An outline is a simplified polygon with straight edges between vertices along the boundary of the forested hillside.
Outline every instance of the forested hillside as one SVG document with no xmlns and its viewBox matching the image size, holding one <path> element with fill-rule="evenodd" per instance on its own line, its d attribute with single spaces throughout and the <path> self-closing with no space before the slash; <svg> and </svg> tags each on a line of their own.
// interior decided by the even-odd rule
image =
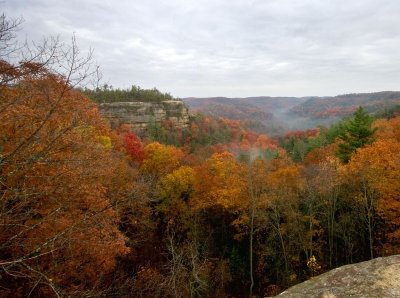
<svg viewBox="0 0 400 298">
<path fill-rule="evenodd" d="M 305 101 L 307 98 L 285 97 L 275 97 L 262 96 L 258 97 L 236 98 L 219 97 L 205 98 L 194 98 L 196 97 L 182 99 L 192 108 L 195 109 L 200 109 L 207 108 L 207 106 L 214 104 L 229 105 L 243 107 L 247 104 L 251 106 L 255 106 L 259 108 L 265 112 L 274 112 L 278 110 L 285 109 L 289 109 Z"/>
<path fill-rule="evenodd" d="M 193 111 L 197 111 L 209 115 L 247 121 L 251 120 L 251 128 L 255 129 L 259 132 L 264 132 L 272 134 L 279 134 L 289 130 L 298 129 L 306 129 L 315 127 L 319 125 L 330 125 L 340 121 L 341 118 L 350 116 L 359 106 L 363 106 L 369 113 L 381 115 L 395 109 L 399 110 L 400 102 L 400 92 L 390 92 L 386 92 L 351 94 L 340 95 L 333 97 L 259 97 L 237 98 L 225 98 L 221 97 L 209 98 L 187 98 L 183 99 Z"/>
<path fill-rule="evenodd" d="M 394 111 L 378 119 L 371 116 L 366 109 L 359 107 L 347 118 L 333 126 L 294 131 L 275 137 L 250 130 L 243 119 L 230 119 L 198 114 L 193 117 L 187 129 L 175 130 L 169 123 L 149 124 L 147 136 L 141 139 L 126 124 L 112 130 L 88 95 L 98 94 L 96 101 L 129 99 L 131 93 L 143 95 L 136 86 L 129 91 L 108 90 L 82 91 L 82 86 L 96 72 L 90 66 L 90 56 L 81 56 L 74 40 L 70 46 L 50 40 L 35 48 L 28 48 L 15 42 L 15 31 L 20 27 L 20 20 L 9 20 L 3 14 L 0 24 L 0 291 L 0 297 L 260 297 L 278 294 L 290 286 L 341 265 L 400 253 L 400 116 Z M 170 98 L 164 94 L 154 90 L 155 98 Z"/>
<path fill-rule="evenodd" d="M 368 93 L 352 94 L 340 95 L 333 97 L 317 97 L 311 98 L 304 102 L 290 109 L 290 113 L 301 116 L 309 117 L 314 119 L 334 117 L 342 117 L 351 115 L 359 106 L 363 106 L 369 113 L 381 113 L 396 105 L 400 105 L 400 92 L 391 92 L 386 92 Z"/>
<path fill-rule="evenodd" d="M 234 98 L 216 97 L 214 98 L 184 98 L 183 100 L 191 109 L 194 113 L 198 112 L 210 116 L 237 120 L 241 120 L 249 129 L 259 133 L 266 133 L 274 135 L 281 133 L 289 129 L 290 124 L 286 121 L 288 117 L 284 115 L 291 108 L 304 100 L 300 98 L 282 97 L 262 97 Z"/>
</svg>

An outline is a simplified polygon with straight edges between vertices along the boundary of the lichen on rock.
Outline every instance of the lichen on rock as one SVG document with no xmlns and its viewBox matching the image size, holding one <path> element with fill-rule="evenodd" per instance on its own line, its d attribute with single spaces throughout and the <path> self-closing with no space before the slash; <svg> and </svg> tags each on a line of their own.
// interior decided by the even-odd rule
<svg viewBox="0 0 400 298">
<path fill-rule="evenodd" d="M 276 297 L 282 298 L 301 297 L 335 298 L 350 297 L 400 297 L 400 255 L 394 255 L 394 256 L 378 258 L 368 261 L 355 264 L 347 265 L 334 269 L 290 288 Z"/>
</svg>

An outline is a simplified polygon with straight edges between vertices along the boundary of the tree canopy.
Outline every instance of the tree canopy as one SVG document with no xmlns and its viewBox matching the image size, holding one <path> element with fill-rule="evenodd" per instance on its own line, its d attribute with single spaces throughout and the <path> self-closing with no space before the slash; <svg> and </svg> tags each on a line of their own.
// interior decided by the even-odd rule
<svg viewBox="0 0 400 298">
<path fill-rule="evenodd" d="M 374 118 L 367 113 L 361 106 L 354 112 L 354 116 L 346 123 L 345 130 L 338 136 L 343 142 L 339 144 L 339 149 L 337 153 L 340 158 L 342 162 L 347 163 L 350 159 L 352 154 L 359 148 L 372 143 L 375 130 L 371 128 Z"/>
</svg>

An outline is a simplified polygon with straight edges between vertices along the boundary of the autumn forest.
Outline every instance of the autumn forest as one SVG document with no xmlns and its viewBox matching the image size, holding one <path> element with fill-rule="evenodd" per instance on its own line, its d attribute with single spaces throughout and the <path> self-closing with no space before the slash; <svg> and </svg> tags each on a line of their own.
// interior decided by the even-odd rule
<svg viewBox="0 0 400 298">
<path fill-rule="evenodd" d="M 22 44 L 16 41 L 15 32 L 23 25 L 21 20 L 2 15 L 0 21 L 0 297 L 260 297 L 276 295 L 295 284 L 342 265 L 400 253 L 400 118 L 399 107 L 371 114 L 362 105 L 334 124 L 304 130 L 274 131 L 273 135 L 256 129 L 244 120 L 194 113 L 186 129 L 176 129 L 168 122 L 149 125 L 147 133 L 140 136 L 126 124 L 113 129 L 98 110 L 98 102 L 173 100 L 172 96 L 154 89 L 148 91 L 135 86 L 125 91 L 98 83 L 98 69 L 91 54 L 81 53 L 74 38 L 69 45 L 51 37 L 40 44 Z"/>
</svg>

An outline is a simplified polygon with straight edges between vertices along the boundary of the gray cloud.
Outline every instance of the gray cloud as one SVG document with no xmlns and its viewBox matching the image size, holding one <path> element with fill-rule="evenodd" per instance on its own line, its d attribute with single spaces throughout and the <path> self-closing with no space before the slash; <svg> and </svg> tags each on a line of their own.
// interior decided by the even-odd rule
<svg viewBox="0 0 400 298">
<path fill-rule="evenodd" d="M 107 1 L 85 0 L 5 0 L 2 8 L 9 17 L 23 16 L 25 20 L 19 37 L 34 40 L 50 35 L 58 35 L 67 41 L 74 32 L 83 51 L 94 47 L 96 58 L 102 67 L 105 78 L 114 86 L 125 87 L 135 84 L 147 88 L 155 87 L 181 97 L 192 96 L 317 95 L 333 95 L 343 93 L 385 90 L 399 90 L 398 84 L 400 77 L 400 2 L 396 0 L 247 0 L 189 0 Z"/>
</svg>

